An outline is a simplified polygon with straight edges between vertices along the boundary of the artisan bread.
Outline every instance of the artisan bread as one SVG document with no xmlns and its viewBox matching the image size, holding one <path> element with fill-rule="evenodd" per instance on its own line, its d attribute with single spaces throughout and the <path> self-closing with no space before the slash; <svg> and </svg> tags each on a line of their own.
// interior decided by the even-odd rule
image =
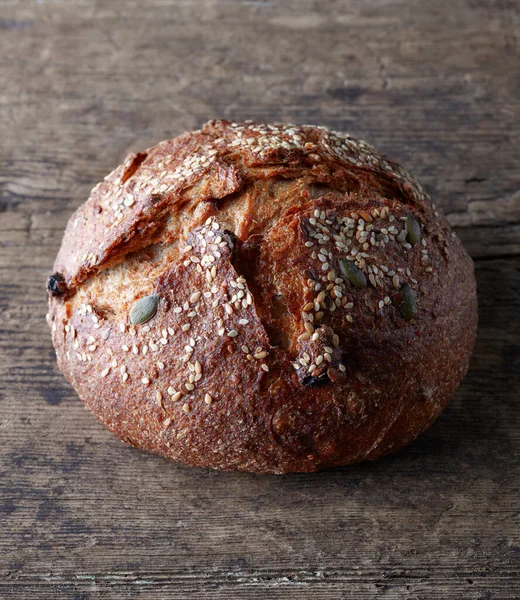
<svg viewBox="0 0 520 600">
<path fill-rule="evenodd" d="M 410 174 L 366 143 L 322 127 L 212 121 L 198 129 L 131 156 L 93 189 L 89 199 L 71 216 L 49 281 L 49 323 L 60 369 L 95 416 L 126 443 L 190 465 L 262 473 L 305 472 L 380 457 L 409 443 L 437 418 L 467 371 L 477 325 L 476 292 L 473 264 L 445 218 Z"/>
</svg>

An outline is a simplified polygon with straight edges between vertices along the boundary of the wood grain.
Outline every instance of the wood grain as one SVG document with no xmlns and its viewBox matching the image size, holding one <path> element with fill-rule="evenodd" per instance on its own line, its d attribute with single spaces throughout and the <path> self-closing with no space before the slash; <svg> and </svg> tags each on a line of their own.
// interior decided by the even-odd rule
<svg viewBox="0 0 520 600">
<path fill-rule="evenodd" d="M 514 0 L 447 0 L 290 1 L 171 0 L 88 2 L 84 0 L 4 0 L 0 6 L 0 523 L 0 598 L 138 598 L 158 600 L 183 598 L 436 599 L 511 599 L 520 597 L 518 500 L 520 475 L 520 168 L 520 12 Z M 348 131 L 374 144 L 414 172 L 447 214 L 476 261 L 481 323 L 472 367 L 458 393 L 438 422 L 409 448 L 383 460 L 317 474 L 269 477 L 188 469 L 124 446 L 90 417 L 58 371 L 44 318 L 46 310 L 44 287 L 67 219 L 93 186 L 128 153 L 197 126 L 211 117 L 310 122 Z"/>
</svg>

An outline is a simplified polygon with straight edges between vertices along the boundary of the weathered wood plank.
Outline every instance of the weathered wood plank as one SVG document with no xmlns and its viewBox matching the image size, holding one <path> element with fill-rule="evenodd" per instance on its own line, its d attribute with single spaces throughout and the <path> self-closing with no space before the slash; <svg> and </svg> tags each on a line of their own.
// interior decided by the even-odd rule
<svg viewBox="0 0 520 600">
<path fill-rule="evenodd" d="M 82 0 L 3 1 L 0 7 L 0 375 L 0 598 L 15 598 L 294 598 L 512 599 L 520 597 L 518 500 L 520 441 L 520 169 L 520 15 L 516 1 L 463 0 L 459 2 L 415 0 L 290 0 L 282 3 L 258 0 L 119 0 L 95 4 Z M 94 185 L 128 153 L 200 125 L 210 117 L 311 122 L 351 131 L 400 161 L 422 180 L 436 203 L 444 209 L 475 260 L 479 290 L 480 330 L 469 375 L 439 421 L 409 448 L 383 460 L 319 474 L 269 477 L 188 469 L 126 447 L 93 420 L 58 371 L 44 318 L 46 310 L 44 286 L 68 218 Z"/>
<path fill-rule="evenodd" d="M 342 600 L 350 597 L 362 600 L 372 600 L 376 597 L 398 599 L 405 597 L 438 600 L 449 598 L 463 598 L 467 600 L 479 600 L 484 597 L 481 591 L 483 587 L 493 590 L 491 598 L 504 598 L 515 600 L 515 591 L 511 589 L 508 578 L 502 580 L 492 577 L 468 577 L 460 583 L 454 582 L 447 584 L 442 576 L 427 583 L 418 582 L 412 578 L 402 577 L 399 571 L 390 573 L 370 583 L 371 575 L 359 571 L 351 577 L 342 577 L 320 571 L 314 574 L 289 573 L 283 577 L 276 573 L 254 571 L 249 575 L 229 576 L 220 578 L 196 575 L 190 579 L 183 576 L 150 580 L 146 577 L 128 577 L 118 575 L 102 577 L 88 576 L 72 582 L 53 584 L 53 577 L 41 577 L 46 583 L 23 586 L 23 598 L 29 600 L 45 597 L 56 599 L 71 598 L 81 600 L 89 598 L 154 600 L 158 598 L 167 598 L 173 600 L 183 600 L 187 598 L 204 599 L 262 599 L 267 597 L 279 600 L 298 598 L 318 600 Z M 20 594 L 20 587 L 13 585 L 11 589 Z"/>
</svg>

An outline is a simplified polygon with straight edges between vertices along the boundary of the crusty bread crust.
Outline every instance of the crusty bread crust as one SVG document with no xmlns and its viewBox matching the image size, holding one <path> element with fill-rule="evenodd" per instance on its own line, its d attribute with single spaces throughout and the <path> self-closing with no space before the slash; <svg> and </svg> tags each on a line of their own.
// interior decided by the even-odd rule
<svg viewBox="0 0 520 600">
<path fill-rule="evenodd" d="M 473 265 L 457 237 L 418 184 L 403 169 L 365 143 L 324 128 L 211 121 L 200 130 L 161 143 L 143 153 L 133 155 L 92 190 L 89 200 L 70 218 L 49 284 L 50 302 L 49 320 L 60 368 L 95 415 L 121 439 L 133 445 L 191 465 L 266 473 L 308 471 L 382 456 L 410 442 L 436 419 L 466 373 L 475 338 L 477 313 Z M 152 294 L 159 297 L 156 313 L 145 323 L 130 325 L 128 312 L 137 300 Z"/>
</svg>

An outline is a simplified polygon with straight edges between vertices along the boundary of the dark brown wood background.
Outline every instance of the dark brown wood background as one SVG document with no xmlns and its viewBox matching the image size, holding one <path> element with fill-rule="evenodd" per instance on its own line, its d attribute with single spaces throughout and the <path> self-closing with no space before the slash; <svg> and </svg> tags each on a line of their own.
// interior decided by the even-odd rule
<svg viewBox="0 0 520 600">
<path fill-rule="evenodd" d="M 330 599 L 511 599 L 520 597 L 519 511 L 520 397 L 520 5 L 517 0 L 249 0 L 106 0 L 2 0 L 0 12 L 0 599 L 88 599 L 281 598 Z M 189 469 L 124 446 L 93 419 L 58 372 L 45 321 L 45 284 L 67 220 L 95 184 L 128 153 L 197 126 L 212 117 L 287 121 L 329 125 L 366 139 L 416 173 L 446 212 L 475 260 L 480 306 L 480 331 L 469 375 L 439 421 L 411 447 L 383 460 L 314 475 L 258 476 Z"/>
</svg>

